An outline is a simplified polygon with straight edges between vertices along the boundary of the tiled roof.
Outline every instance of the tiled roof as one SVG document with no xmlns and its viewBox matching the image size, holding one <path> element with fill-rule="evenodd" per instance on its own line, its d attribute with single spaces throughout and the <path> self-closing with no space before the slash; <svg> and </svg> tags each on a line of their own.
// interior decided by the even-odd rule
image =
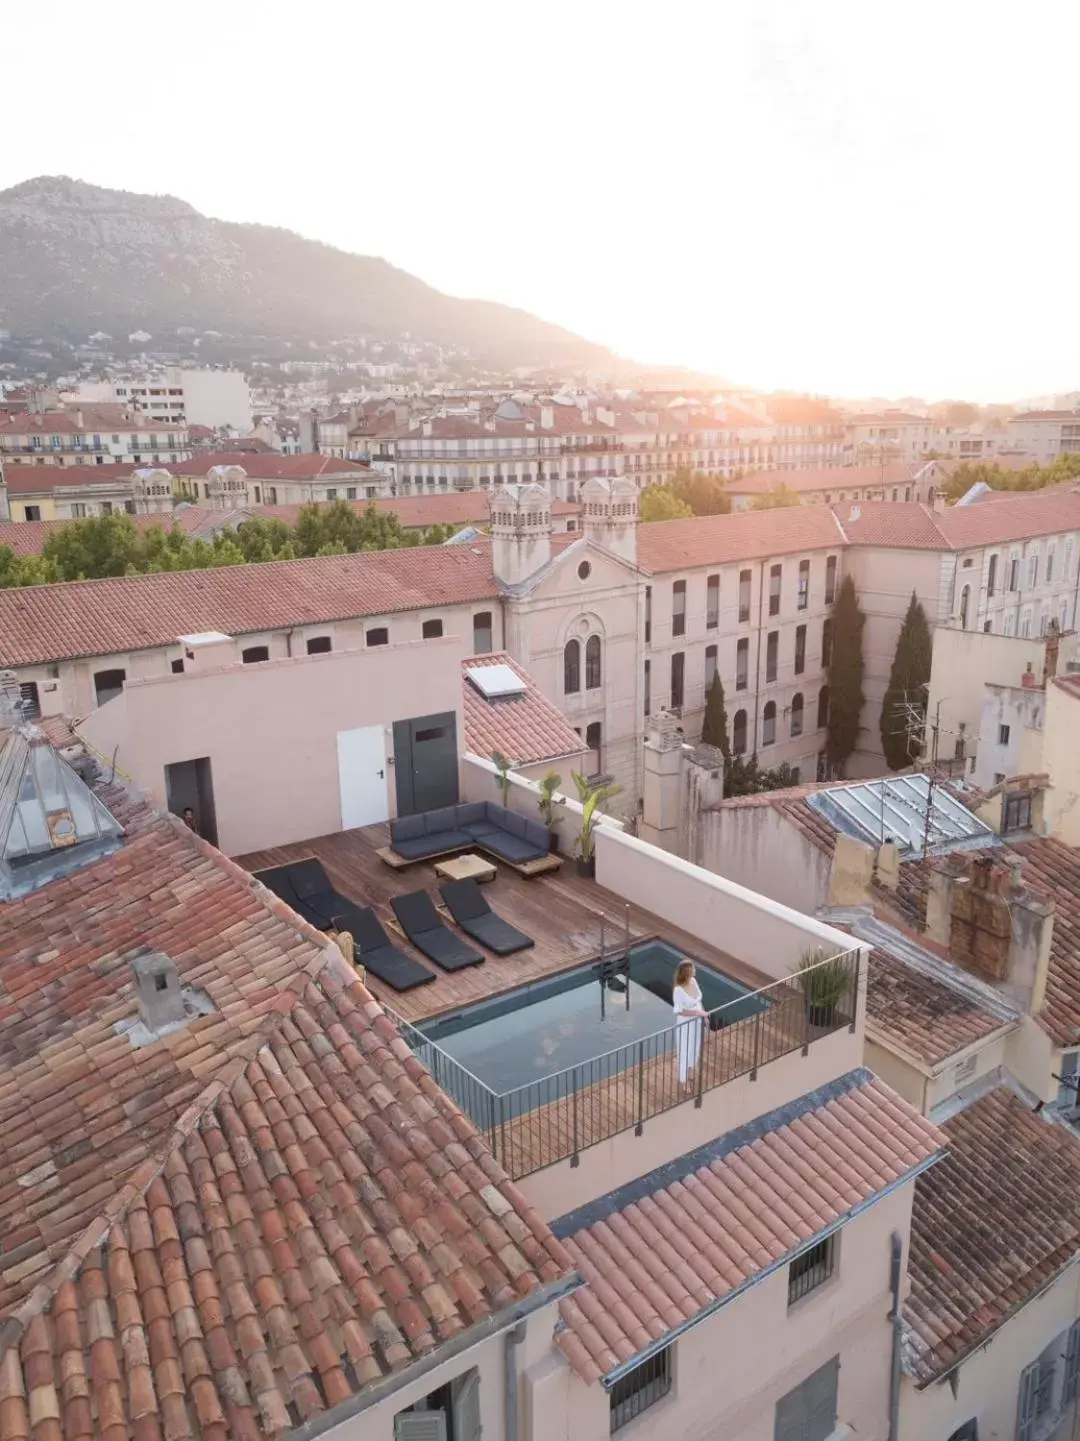
<svg viewBox="0 0 1080 1441">
<path fill-rule="evenodd" d="M 251 481 L 307 482 L 318 479 L 329 480 L 339 477 L 361 479 L 372 474 L 370 467 L 362 463 L 315 454 L 284 455 L 272 452 L 268 454 L 204 451 L 186 461 L 167 466 L 173 476 L 204 477 L 212 466 L 242 466 Z"/>
<path fill-rule="evenodd" d="M 582 739 L 552 702 L 541 693 L 534 680 L 507 653 L 486 653 L 463 661 L 465 741 L 467 749 L 485 758 L 497 750 L 517 765 L 582 755 L 584 747 Z M 466 677 L 470 669 L 501 664 L 511 669 L 526 685 L 525 693 L 488 700 Z"/>
<path fill-rule="evenodd" d="M 827 491 L 832 492 L 854 489 L 879 488 L 883 486 L 911 485 L 916 467 L 906 464 L 892 463 L 885 466 L 861 466 L 762 471 L 726 482 L 725 488 L 731 495 L 758 495 L 783 487 L 799 492 Z"/>
<path fill-rule="evenodd" d="M 438 1088 L 382 1010 L 332 947 L 241 871 L 172 820 L 155 820 L 113 856 L 0 911 L 0 1441 L 58 1441 L 62 1438 L 254 1438 L 283 1434 L 572 1270 L 568 1256 L 490 1155 L 471 1123 Z M 123 954 L 139 943 L 170 954 L 184 982 L 210 994 L 215 1011 L 139 1050 L 113 1028 L 137 1009 Z"/>
<path fill-rule="evenodd" d="M 867 985 L 867 1036 L 901 1046 L 905 1052 L 932 1067 L 968 1046 L 1000 1029 L 1007 1023 L 972 997 L 921 970 L 917 970 L 877 946 L 871 951 Z"/>
<path fill-rule="evenodd" d="M 1034 1297 L 1080 1251 L 1080 1142 L 1068 1128 L 1042 1119 L 1004 1086 L 998 1086 L 943 1125 L 949 1148 L 944 1160 L 916 1182 L 909 1266 L 911 1289 L 905 1309 L 908 1367 L 920 1385 L 939 1377 L 986 1340 L 1016 1310 Z"/>
<path fill-rule="evenodd" d="M 120 653 L 172 643 L 179 635 L 210 630 L 239 634 L 493 598 L 497 594 L 488 546 L 477 555 L 471 547 L 431 547 L 154 574 L 0 590 L 0 665 L 20 666 L 86 655 Z"/>
<path fill-rule="evenodd" d="M 953 548 L 959 550 L 1039 536 L 1080 530 L 1080 489 L 1053 490 L 1020 494 L 992 505 L 953 506 L 936 515 L 937 526 Z"/>
<path fill-rule="evenodd" d="M 23 556 L 41 554 L 47 538 L 72 522 L 66 520 L 30 522 L 0 522 L 0 547 L 9 547 L 15 555 Z M 129 517 L 133 525 L 140 530 L 159 525 L 168 531 L 175 525 L 186 534 L 194 534 L 214 513 L 195 506 L 185 506 L 165 515 L 134 515 Z"/>
<path fill-rule="evenodd" d="M 62 412 L 36 413 L 21 412 L 0 417 L 0 434 L 7 436 L 67 434 L 84 434 L 100 428 L 112 428 L 125 433 L 147 432 L 165 436 L 169 433 L 182 434 L 186 428 L 182 423 L 145 421 L 126 411 L 121 406 L 95 407 L 87 405 Z M 82 415 L 82 424 L 79 423 L 78 412 Z"/>
<path fill-rule="evenodd" d="M 58 488 L 77 488 L 98 485 L 130 487 L 130 479 L 135 466 L 127 463 L 107 463 L 100 465 L 47 465 L 9 464 L 4 472 L 9 498 L 16 500 L 23 496 L 46 494 Z"/>
<path fill-rule="evenodd" d="M 586 1209 L 583 1226 L 566 1217 L 554 1227 L 588 1286 L 560 1304 L 564 1325 L 555 1339 L 577 1373 L 588 1382 L 608 1374 L 675 1329 L 784 1262 L 893 1185 L 928 1164 L 944 1144 L 940 1132 L 866 1070 L 861 1070 L 683 1159 L 677 1180 L 668 1166 Z"/>
<path fill-rule="evenodd" d="M 644 570 L 654 573 L 688 570 L 703 565 L 720 565 L 829 548 L 839 550 L 843 544 L 842 534 L 829 508 L 795 506 L 767 511 L 750 511 L 643 524 L 638 527 L 637 561 Z"/>
<path fill-rule="evenodd" d="M 855 545 L 885 546 L 902 549 L 949 550 L 950 545 L 937 524 L 942 513 L 933 511 L 926 505 L 917 502 L 847 501 L 831 507 L 848 541 Z"/>
<path fill-rule="evenodd" d="M 1053 903 L 1055 908 L 1044 1006 L 1036 1018 L 1057 1045 L 1076 1045 L 1080 1034 L 1080 850 L 1050 837 L 1042 837 L 1011 845 L 1010 850 L 1023 858 L 1022 877 L 1024 884 Z"/>
</svg>

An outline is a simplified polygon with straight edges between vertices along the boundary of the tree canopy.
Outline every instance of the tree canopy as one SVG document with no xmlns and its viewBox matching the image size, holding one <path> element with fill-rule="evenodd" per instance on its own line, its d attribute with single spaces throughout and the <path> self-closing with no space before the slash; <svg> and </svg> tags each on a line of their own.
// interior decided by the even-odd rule
<svg viewBox="0 0 1080 1441">
<path fill-rule="evenodd" d="M 964 495 L 975 483 L 982 482 L 995 490 L 1023 492 L 1039 490 L 1080 476 L 1080 454 L 1066 453 L 1058 456 L 1050 465 L 1042 466 L 1035 464 L 1018 471 L 1004 469 L 997 464 L 962 462 L 955 468 L 942 488 L 948 502 L 954 502 Z"/>
<path fill-rule="evenodd" d="M 720 675 L 717 670 L 708 691 L 702 733 L 702 741 L 719 749 L 727 760 L 731 757 L 724 689 Z"/>
<path fill-rule="evenodd" d="M 913 763 L 922 750 L 922 736 L 932 658 L 932 639 L 924 609 L 913 592 L 898 638 L 888 686 L 883 700 L 880 718 L 880 732 L 884 756 L 891 770 L 899 770 Z M 910 705 L 917 709 L 914 713 L 909 710 Z"/>
<path fill-rule="evenodd" d="M 754 498 L 751 508 L 758 511 L 793 507 L 800 505 L 800 498 L 796 491 L 786 484 L 781 484 Z"/>
<path fill-rule="evenodd" d="M 667 482 L 653 484 L 643 489 L 639 502 L 639 518 L 645 522 L 729 513 L 732 506 L 722 477 L 680 468 Z"/>
<path fill-rule="evenodd" d="M 829 704 L 826 740 L 826 755 L 831 766 L 841 770 L 855 748 L 861 728 L 860 719 L 865 698 L 862 687 L 864 665 L 862 647 L 865 616 L 859 607 L 853 579 L 849 575 L 844 577 L 833 612 L 832 651 L 828 672 Z"/>
<path fill-rule="evenodd" d="M 643 522 L 653 522 L 687 518 L 693 515 L 691 507 L 679 498 L 667 484 L 651 484 L 642 490 L 639 500 L 639 519 Z"/>
<path fill-rule="evenodd" d="M 10 547 L 0 547 L 0 588 L 155 572 L 188 570 L 316 556 L 440 544 L 452 533 L 452 527 L 434 526 L 423 533 L 403 530 L 394 514 L 368 507 L 359 512 L 345 500 L 301 507 L 296 526 L 258 515 L 217 532 L 210 541 L 190 537 L 165 516 L 162 523 L 140 528 L 125 512 L 73 520 L 48 534 L 40 556 L 17 557 Z"/>
</svg>

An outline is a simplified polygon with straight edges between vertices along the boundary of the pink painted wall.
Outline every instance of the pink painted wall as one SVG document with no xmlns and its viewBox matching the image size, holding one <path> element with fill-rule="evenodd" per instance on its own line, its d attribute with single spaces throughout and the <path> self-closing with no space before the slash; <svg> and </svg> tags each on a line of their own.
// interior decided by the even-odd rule
<svg viewBox="0 0 1080 1441">
<path fill-rule="evenodd" d="M 122 695 L 93 711 L 79 729 L 92 746 L 120 769 L 160 805 L 165 806 L 165 765 L 208 755 L 211 761 L 219 844 L 226 854 L 242 854 L 338 831 L 342 825 L 338 771 L 337 732 L 368 726 L 384 726 L 387 757 L 393 757 L 392 725 L 395 720 L 447 711 L 456 713 L 459 741 L 463 732 L 461 660 L 471 652 L 471 629 L 467 635 L 370 649 L 291 658 L 129 682 Z M 389 813 L 395 813 L 394 771 L 386 766 Z"/>
</svg>

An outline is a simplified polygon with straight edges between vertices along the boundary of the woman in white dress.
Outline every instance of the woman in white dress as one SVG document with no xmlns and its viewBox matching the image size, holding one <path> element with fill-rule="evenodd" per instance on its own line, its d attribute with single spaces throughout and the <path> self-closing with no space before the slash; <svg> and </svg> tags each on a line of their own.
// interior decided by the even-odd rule
<svg viewBox="0 0 1080 1441">
<path fill-rule="evenodd" d="M 702 994 L 695 977 L 695 967 L 691 960 L 684 958 L 677 967 L 674 978 L 673 1005 L 676 1022 L 676 1046 L 679 1085 L 687 1095 L 693 1090 L 693 1072 L 700 1057 L 703 1022 L 709 1014 L 702 1006 Z"/>
</svg>

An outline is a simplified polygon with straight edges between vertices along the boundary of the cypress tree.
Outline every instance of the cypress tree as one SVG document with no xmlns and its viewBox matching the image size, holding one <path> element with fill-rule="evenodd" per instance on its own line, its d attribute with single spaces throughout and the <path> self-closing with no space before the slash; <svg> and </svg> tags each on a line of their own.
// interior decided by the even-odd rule
<svg viewBox="0 0 1080 1441">
<path fill-rule="evenodd" d="M 921 726 L 918 736 L 909 735 L 910 721 L 906 707 L 914 704 L 925 722 L 927 695 L 926 687 L 930 679 L 932 658 L 932 639 L 926 616 L 922 606 L 913 592 L 899 635 L 887 689 L 883 700 L 880 718 L 880 734 L 886 763 L 893 770 L 898 770 L 912 763 L 922 751 Z"/>
<path fill-rule="evenodd" d="M 829 709 L 826 739 L 826 753 L 829 764 L 841 770 L 856 746 L 860 730 L 860 716 L 865 697 L 862 688 L 863 668 L 862 642 L 865 616 L 859 607 L 853 580 L 849 574 L 843 580 L 833 612 L 833 634 L 831 659 L 828 671 Z"/>
<path fill-rule="evenodd" d="M 708 692 L 702 732 L 702 741 L 719 749 L 726 760 L 730 760 L 730 747 L 724 691 L 719 671 L 714 676 Z"/>
</svg>

